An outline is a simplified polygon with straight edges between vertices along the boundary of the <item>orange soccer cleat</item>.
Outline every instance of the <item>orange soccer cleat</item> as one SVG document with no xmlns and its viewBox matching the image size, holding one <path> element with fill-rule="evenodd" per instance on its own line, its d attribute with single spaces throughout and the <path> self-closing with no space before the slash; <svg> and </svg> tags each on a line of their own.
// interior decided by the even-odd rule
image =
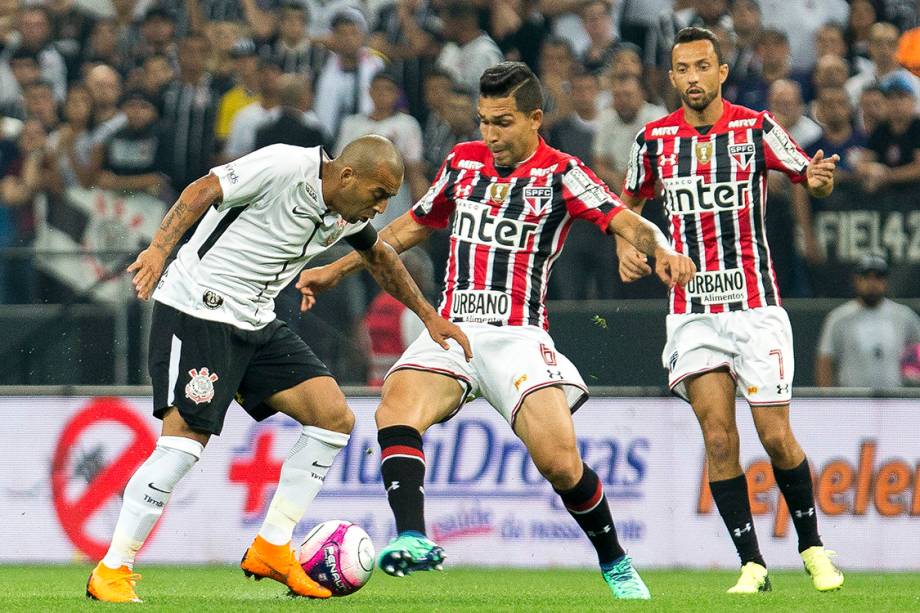
<svg viewBox="0 0 920 613">
<path fill-rule="evenodd" d="M 90 574 L 86 589 L 86 596 L 96 600 L 108 602 L 132 602 L 141 603 L 142 601 L 135 592 L 134 587 L 141 576 L 135 573 L 127 566 L 122 566 L 117 569 L 110 569 L 100 561 Z"/>
<path fill-rule="evenodd" d="M 289 544 L 281 545 L 274 545 L 268 542 L 260 536 L 256 536 L 252 544 L 244 555 L 240 565 L 245 575 L 256 579 L 269 578 L 284 584 L 288 586 L 294 595 L 315 598 L 327 598 L 331 597 L 331 592 L 309 578 L 297 560 Z"/>
</svg>

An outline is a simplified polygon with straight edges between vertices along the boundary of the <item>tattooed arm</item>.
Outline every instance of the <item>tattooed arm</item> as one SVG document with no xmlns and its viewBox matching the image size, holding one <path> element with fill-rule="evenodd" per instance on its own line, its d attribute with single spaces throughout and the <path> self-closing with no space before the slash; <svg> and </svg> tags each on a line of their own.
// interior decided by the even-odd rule
<svg viewBox="0 0 920 613">
<path fill-rule="evenodd" d="M 133 284 L 138 295 L 143 300 L 148 300 L 162 273 L 166 259 L 184 234 L 205 212 L 212 205 L 221 202 L 223 195 L 218 178 L 213 173 L 195 181 L 185 188 L 177 201 L 167 213 L 148 248 L 141 252 L 127 270 L 134 273 Z"/>
<path fill-rule="evenodd" d="M 455 324 L 441 317 L 425 298 L 399 258 L 395 249 L 382 239 L 378 239 L 374 246 L 369 249 L 358 252 L 363 259 L 368 270 L 382 288 L 417 314 L 426 327 L 433 340 L 445 349 L 448 349 L 447 338 L 452 338 L 458 342 L 463 349 L 468 361 L 473 357 L 467 337 Z"/>
<path fill-rule="evenodd" d="M 687 257 L 676 252 L 670 247 L 667 239 L 658 227 L 630 210 L 625 210 L 613 217 L 610 223 L 609 230 L 618 237 L 624 239 L 634 246 L 639 253 L 647 257 L 655 258 L 656 264 L 656 273 L 663 282 L 670 287 L 686 284 L 696 271 L 694 263 Z"/>
</svg>

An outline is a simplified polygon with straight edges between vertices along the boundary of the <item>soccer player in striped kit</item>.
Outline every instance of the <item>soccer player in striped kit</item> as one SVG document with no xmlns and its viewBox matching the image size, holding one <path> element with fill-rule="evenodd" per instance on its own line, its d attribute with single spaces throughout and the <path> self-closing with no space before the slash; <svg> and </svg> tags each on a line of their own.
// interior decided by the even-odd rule
<svg viewBox="0 0 920 613">
<path fill-rule="evenodd" d="M 475 350 L 471 361 L 466 361 L 458 345 L 439 355 L 434 344 L 419 336 L 387 374 L 376 418 L 382 455 L 382 475 L 399 534 L 381 553 L 379 564 L 385 572 L 395 575 L 441 567 L 444 550 L 425 535 L 423 482 L 426 468 L 421 436 L 427 428 L 454 415 L 470 395 L 481 395 L 504 416 L 527 448 L 537 468 L 551 484 L 596 549 L 603 576 L 616 598 L 647 599 L 650 594 L 619 543 L 604 492 L 597 474 L 583 462 L 578 450 L 571 414 L 587 399 L 587 389 L 575 366 L 556 349 L 549 334 L 545 298 L 551 266 L 561 252 L 570 226 L 578 217 L 594 224 L 602 231 L 621 236 L 656 262 L 656 273 L 669 286 L 686 283 L 696 270 L 687 256 L 675 253 L 657 227 L 621 206 L 618 198 L 578 159 L 549 147 L 539 136 L 543 101 L 540 83 L 527 66 L 519 62 L 503 62 L 483 72 L 480 82 L 479 116 L 483 140 L 458 144 L 446 158 L 430 190 L 412 209 L 382 230 L 381 237 L 400 252 L 417 245 L 452 219 L 450 251 L 440 312 L 463 328 Z M 329 265 L 303 272 L 298 285 L 304 295 L 302 309 L 311 307 L 316 294 L 363 265 L 355 253 Z"/>
<path fill-rule="evenodd" d="M 805 455 L 794 436 L 788 419 L 794 367 L 792 333 L 787 314 L 781 306 L 764 225 L 768 170 L 780 170 L 797 183 L 802 183 L 814 198 L 831 194 L 837 155 L 826 159 L 820 150 L 811 160 L 768 112 L 758 112 L 724 101 L 720 89 L 728 74 L 716 36 L 705 29 L 685 28 L 679 32 L 672 50 L 671 81 L 681 96 L 682 108 L 645 126 L 634 142 L 621 200 L 633 210 L 640 211 L 646 199 L 661 195 L 669 215 L 672 247 L 691 258 L 699 271 L 685 287 L 672 287 L 663 360 L 672 392 L 691 403 L 703 433 L 712 495 L 735 544 L 742 564 L 741 575 L 729 593 L 752 593 L 771 590 L 765 562 L 759 550 L 750 507 L 746 480 L 739 462 L 739 437 L 735 420 L 735 394 L 738 387 L 751 406 L 756 429 L 773 465 L 774 476 L 789 508 L 798 535 L 800 555 L 816 589 L 823 591 L 841 588 L 844 577 L 831 561 L 818 533 L 811 474 Z M 618 239 L 621 277 L 628 282 L 651 273 L 644 255 Z"/>
</svg>

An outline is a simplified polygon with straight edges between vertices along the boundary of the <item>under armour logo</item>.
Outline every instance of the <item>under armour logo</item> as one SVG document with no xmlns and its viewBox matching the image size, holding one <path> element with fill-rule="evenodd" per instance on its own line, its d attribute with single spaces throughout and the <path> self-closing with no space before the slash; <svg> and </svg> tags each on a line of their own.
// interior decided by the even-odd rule
<svg viewBox="0 0 920 613">
<path fill-rule="evenodd" d="M 813 507 L 809 507 L 806 511 L 799 510 L 795 510 L 794 514 L 796 518 L 800 518 L 814 516 L 815 512 Z"/>
<path fill-rule="evenodd" d="M 752 532 L 752 526 L 750 522 L 747 522 L 743 528 L 737 528 L 733 529 L 732 534 L 733 532 L 735 538 L 740 538 L 744 533 L 748 532 Z"/>
<path fill-rule="evenodd" d="M 551 380 L 562 380 L 563 376 L 560 370 L 547 369 L 548 377 Z"/>
<path fill-rule="evenodd" d="M 594 537 L 609 533 L 612 529 L 610 524 L 604 526 L 601 530 L 597 531 L 590 531 L 586 530 L 586 533 L 589 538 L 594 538 Z"/>
<path fill-rule="evenodd" d="M 387 493 L 399 489 L 400 485 L 399 481 L 397 480 L 398 481 L 393 481 L 387 489 L 386 488 Z"/>
<path fill-rule="evenodd" d="M 777 387 L 777 393 L 779 394 L 783 394 L 788 393 L 789 389 L 789 384 L 777 384 L 776 389 Z"/>
</svg>

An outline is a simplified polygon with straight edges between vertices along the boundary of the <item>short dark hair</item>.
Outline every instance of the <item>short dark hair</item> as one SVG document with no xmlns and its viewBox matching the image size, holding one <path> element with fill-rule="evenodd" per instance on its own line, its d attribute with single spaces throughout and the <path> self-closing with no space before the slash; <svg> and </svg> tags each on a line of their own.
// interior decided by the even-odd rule
<svg viewBox="0 0 920 613">
<path fill-rule="evenodd" d="M 528 113 L 538 109 L 543 109 L 544 102 L 541 84 L 536 76 L 525 63 L 514 61 L 504 61 L 485 70 L 480 79 L 480 96 L 487 98 L 500 98 L 510 96 L 514 97 L 517 110 L 521 112 Z"/>
<path fill-rule="evenodd" d="M 725 63 L 720 44 L 716 35 L 708 29 L 696 27 L 685 27 L 678 31 L 671 49 L 672 55 L 674 49 L 677 45 L 704 40 L 709 41 L 713 47 L 720 65 Z"/>
</svg>

